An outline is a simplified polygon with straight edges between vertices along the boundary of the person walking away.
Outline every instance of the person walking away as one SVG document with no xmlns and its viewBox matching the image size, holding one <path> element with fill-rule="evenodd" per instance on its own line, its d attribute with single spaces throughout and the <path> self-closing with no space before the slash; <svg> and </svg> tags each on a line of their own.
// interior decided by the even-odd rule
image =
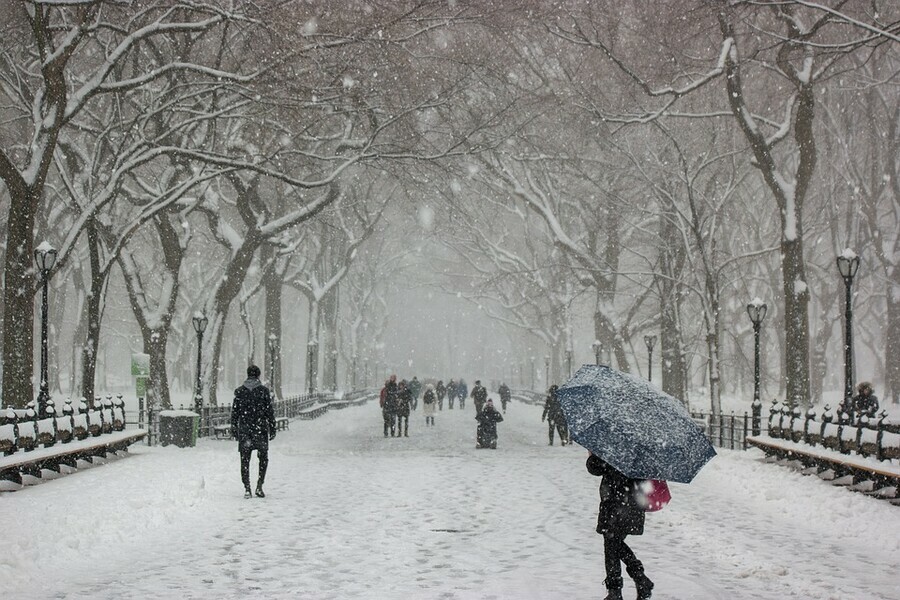
<svg viewBox="0 0 900 600">
<path fill-rule="evenodd" d="M 509 387 L 503 382 L 498 389 L 499 396 L 500 396 L 502 411 L 504 415 L 506 413 L 507 405 L 511 399 L 511 391 Z"/>
<path fill-rule="evenodd" d="M 557 395 L 558 385 L 552 385 L 548 391 L 542 416 L 542 422 L 546 419 L 549 426 L 549 444 L 551 447 L 554 443 L 554 430 L 558 431 L 561 445 L 564 446 L 569 444 L 567 424 Z"/>
<path fill-rule="evenodd" d="M 447 390 L 442 380 L 439 380 L 435 389 L 437 400 L 437 407 L 439 411 L 442 411 L 443 407 L 444 398 L 446 394 Z"/>
<path fill-rule="evenodd" d="M 635 581 L 638 600 L 650 599 L 654 583 L 645 575 L 643 565 L 625 541 L 627 535 L 643 535 L 645 516 L 637 498 L 638 487 L 643 481 L 629 478 L 592 453 L 587 460 L 586 467 L 590 474 L 602 477 L 599 489 L 601 500 L 596 531 L 604 536 L 604 546 L 606 577 L 604 581 L 608 592 L 605 600 L 623 600 L 622 593 L 623 580 L 621 574 L 621 563 L 625 562 L 627 574 Z"/>
<path fill-rule="evenodd" d="M 404 380 L 399 385 L 397 409 L 397 437 L 403 436 L 408 437 L 408 431 L 409 417 L 412 404 L 412 394 L 407 383 Z"/>
<path fill-rule="evenodd" d="M 396 375 L 391 375 L 385 386 L 384 392 L 384 401 L 382 407 L 382 411 L 384 423 L 384 437 L 388 437 L 388 431 L 391 437 L 395 437 L 395 423 L 398 404 L 398 386 L 396 380 Z"/>
<path fill-rule="evenodd" d="M 259 381 L 261 371 L 256 365 L 250 365 L 247 369 L 247 378 L 243 385 L 235 389 L 231 417 L 231 429 L 238 442 L 239 449 L 241 478 L 245 491 L 244 498 L 251 498 L 250 471 L 250 463 L 252 451 L 257 450 L 258 466 L 258 477 L 255 495 L 261 498 L 265 497 L 263 489 L 268 463 L 268 443 L 276 437 L 274 407 L 271 394 L 268 388 Z"/>
<path fill-rule="evenodd" d="M 426 428 L 429 424 L 434 427 L 434 417 L 438 403 L 437 397 L 434 386 L 431 384 L 426 384 L 425 391 L 423 397 L 423 413 L 425 417 Z"/>
<path fill-rule="evenodd" d="M 422 387 L 422 385 L 415 375 L 412 380 L 409 384 L 409 388 L 411 393 L 412 399 L 412 410 L 417 410 L 418 402 Z"/>
<path fill-rule="evenodd" d="M 448 408 L 451 411 L 454 407 L 454 403 L 458 395 L 458 384 L 451 378 L 447 386 Z"/>
<path fill-rule="evenodd" d="M 468 387 L 464 380 L 461 378 L 458 383 L 458 392 L 457 396 L 459 401 L 459 406 L 460 410 L 464 409 L 465 400 L 468 396 Z"/>
<path fill-rule="evenodd" d="M 476 448 L 487 448 L 496 449 L 498 436 L 497 431 L 497 423 L 502 422 L 504 417 L 494 408 L 492 401 L 488 399 L 481 412 L 477 414 L 475 418 L 479 423 L 476 434 Z"/>
<path fill-rule="evenodd" d="M 480 414 L 482 411 L 487 400 L 487 391 L 481 384 L 481 380 L 476 380 L 472 390 L 471 396 L 473 399 L 476 410 L 476 414 Z"/>
</svg>

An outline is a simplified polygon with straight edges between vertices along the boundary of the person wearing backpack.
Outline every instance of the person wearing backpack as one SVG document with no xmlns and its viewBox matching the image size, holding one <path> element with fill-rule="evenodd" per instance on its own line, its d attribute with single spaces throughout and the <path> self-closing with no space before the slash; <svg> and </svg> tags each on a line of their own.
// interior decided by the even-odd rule
<svg viewBox="0 0 900 600">
<path fill-rule="evenodd" d="M 481 414 L 488 397 L 488 395 L 485 387 L 481 385 L 481 380 L 476 380 L 470 396 L 473 398 L 476 411 L 476 414 Z"/>
<path fill-rule="evenodd" d="M 650 599 L 654 583 L 645 575 L 643 565 L 625 542 L 627 535 L 643 535 L 645 517 L 639 496 L 644 480 L 629 478 L 592 453 L 587 460 L 586 467 L 590 474 L 602 477 L 599 489 L 601 500 L 596 531 L 604 536 L 604 546 L 606 577 L 604 581 L 608 592 L 605 600 L 623 600 L 622 592 L 623 582 L 621 574 L 621 563 L 625 562 L 627 574 L 635 581 L 639 600 Z"/>
</svg>

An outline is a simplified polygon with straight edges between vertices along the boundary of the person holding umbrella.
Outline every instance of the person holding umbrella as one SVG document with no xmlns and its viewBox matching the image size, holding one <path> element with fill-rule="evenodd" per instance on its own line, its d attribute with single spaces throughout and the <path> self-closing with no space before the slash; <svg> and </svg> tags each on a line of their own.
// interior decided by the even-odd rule
<svg viewBox="0 0 900 600">
<path fill-rule="evenodd" d="M 604 546 L 606 577 L 604 581 L 608 591 L 606 600 L 622 600 L 623 579 L 621 573 L 621 563 L 625 563 L 627 573 L 635 582 L 639 600 L 650 599 L 654 583 L 645 575 L 643 565 L 625 541 L 627 535 L 643 535 L 645 516 L 638 499 L 639 489 L 642 480 L 629 478 L 616 470 L 603 460 L 591 453 L 586 463 L 586 468 L 591 475 L 603 477 L 599 488 L 601 499 L 596 532 L 604 536 Z"/>
</svg>

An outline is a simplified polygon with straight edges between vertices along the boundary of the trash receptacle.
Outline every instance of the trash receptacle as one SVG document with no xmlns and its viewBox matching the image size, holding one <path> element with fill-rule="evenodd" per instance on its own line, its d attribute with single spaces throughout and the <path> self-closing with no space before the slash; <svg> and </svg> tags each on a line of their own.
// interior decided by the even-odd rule
<svg viewBox="0 0 900 600">
<path fill-rule="evenodd" d="M 195 446 L 198 433 L 200 416 L 196 412 L 185 410 L 166 410 L 159 413 L 159 429 L 160 441 L 163 446 L 172 444 L 182 448 Z"/>
</svg>

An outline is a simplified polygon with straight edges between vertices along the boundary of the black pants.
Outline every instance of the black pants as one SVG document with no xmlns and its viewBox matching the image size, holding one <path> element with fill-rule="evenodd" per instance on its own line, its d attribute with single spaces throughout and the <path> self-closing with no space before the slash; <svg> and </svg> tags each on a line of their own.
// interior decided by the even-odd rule
<svg viewBox="0 0 900 600">
<path fill-rule="evenodd" d="M 432 427 L 434 424 L 434 417 L 432 416 L 426 416 L 426 426 L 428 426 L 430 424 Z"/>
<path fill-rule="evenodd" d="M 568 430 L 565 422 L 548 421 L 549 427 L 549 441 L 552 446 L 554 439 L 554 429 L 558 432 L 561 444 L 566 445 L 568 442 Z"/>
<path fill-rule="evenodd" d="M 387 437 L 389 431 L 391 436 L 394 436 L 395 430 L 395 414 L 387 412 L 383 412 L 384 428 L 384 436 Z"/>
<path fill-rule="evenodd" d="M 239 449 L 241 466 L 241 478 L 245 489 L 250 489 L 250 466 L 251 454 L 254 448 L 247 448 L 242 445 Z M 261 487 L 264 483 L 268 462 L 268 453 L 267 449 L 257 449 L 257 453 L 259 465 L 258 483 L 256 487 Z"/>
<path fill-rule="evenodd" d="M 643 574 L 643 565 L 630 548 L 625 542 L 625 535 L 614 533 L 605 533 L 604 538 L 605 567 L 607 577 L 606 581 L 608 589 L 622 589 L 621 563 L 624 562 L 629 573 L 632 577 L 637 573 Z"/>
<path fill-rule="evenodd" d="M 397 436 L 405 435 L 408 436 L 408 431 L 409 415 L 398 415 L 397 420 Z"/>
</svg>

